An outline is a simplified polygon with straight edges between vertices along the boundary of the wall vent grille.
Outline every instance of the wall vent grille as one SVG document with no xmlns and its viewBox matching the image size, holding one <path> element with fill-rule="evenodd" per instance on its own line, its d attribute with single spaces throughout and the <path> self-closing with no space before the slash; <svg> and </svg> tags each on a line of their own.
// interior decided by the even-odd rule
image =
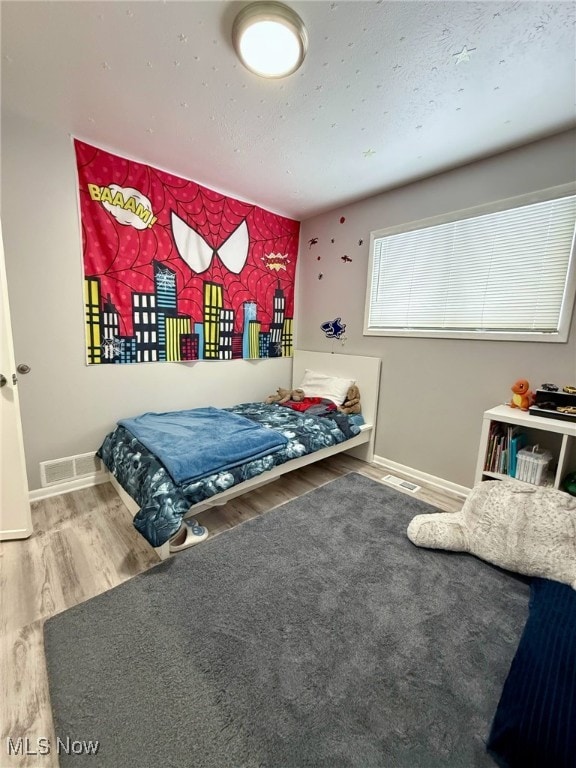
<svg viewBox="0 0 576 768">
<path fill-rule="evenodd" d="M 45 462 L 40 462 L 41 483 L 43 487 L 51 486 L 59 483 L 63 483 L 80 478 L 95 475 L 102 472 L 102 464 L 100 459 L 93 453 L 89 453 Z"/>
<path fill-rule="evenodd" d="M 381 478 L 383 481 L 388 483 L 394 486 L 401 488 L 410 492 L 414 493 L 418 492 L 421 488 L 419 485 L 390 474 L 389 474 Z"/>
</svg>

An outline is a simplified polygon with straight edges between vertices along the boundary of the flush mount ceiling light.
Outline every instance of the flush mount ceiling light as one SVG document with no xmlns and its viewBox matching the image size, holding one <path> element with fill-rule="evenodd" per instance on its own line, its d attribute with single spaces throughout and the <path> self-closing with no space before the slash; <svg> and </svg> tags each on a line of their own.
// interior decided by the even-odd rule
<svg viewBox="0 0 576 768">
<path fill-rule="evenodd" d="M 235 19 L 232 31 L 232 38 L 235 49 L 244 66 L 255 74 L 270 78 L 281 78 L 291 74 L 299 68 L 306 55 L 308 40 L 304 24 L 296 12 L 282 3 L 262 1 L 249 4 L 241 10 Z"/>
</svg>

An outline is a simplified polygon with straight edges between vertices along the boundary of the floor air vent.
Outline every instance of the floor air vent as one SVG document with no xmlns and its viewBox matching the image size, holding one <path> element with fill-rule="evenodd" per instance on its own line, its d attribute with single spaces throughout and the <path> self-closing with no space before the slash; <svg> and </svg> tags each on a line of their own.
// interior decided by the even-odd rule
<svg viewBox="0 0 576 768">
<path fill-rule="evenodd" d="M 41 482 L 43 487 L 50 486 L 55 484 L 68 482 L 79 478 L 94 475 L 102 472 L 102 467 L 101 460 L 93 453 L 79 455 L 40 463 Z"/>
<path fill-rule="evenodd" d="M 420 490 L 421 487 L 413 483 L 393 475 L 387 475 L 382 478 L 382 480 L 399 488 L 415 493 Z"/>
</svg>

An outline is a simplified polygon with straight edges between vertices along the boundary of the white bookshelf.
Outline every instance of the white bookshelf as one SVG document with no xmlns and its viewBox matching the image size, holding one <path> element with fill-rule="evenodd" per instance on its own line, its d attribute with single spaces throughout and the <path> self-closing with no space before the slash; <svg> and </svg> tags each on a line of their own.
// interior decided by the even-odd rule
<svg viewBox="0 0 576 768">
<path fill-rule="evenodd" d="M 490 432 L 492 423 L 518 426 L 526 433 L 529 444 L 537 444 L 550 450 L 553 456 L 552 468 L 553 472 L 553 488 L 559 488 L 562 480 L 568 472 L 576 470 L 576 423 L 572 421 L 537 416 L 506 405 L 500 405 L 484 412 L 475 478 L 475 483 L 490 479 L 513 479 L 506 475 L 485 470 Z"/>
</svg>

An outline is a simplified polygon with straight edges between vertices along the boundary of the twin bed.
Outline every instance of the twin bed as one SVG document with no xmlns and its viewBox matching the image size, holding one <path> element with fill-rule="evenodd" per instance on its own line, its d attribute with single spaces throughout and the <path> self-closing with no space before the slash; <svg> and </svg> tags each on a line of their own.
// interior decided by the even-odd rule
<svg viewBox="0 0 576 768">
<path fill-rule="evenodd" d="M 319 407 L 297 410 L 275 403 L 256 401 L 222 409 L 211 407 L 182 412 L 156 415 L 145 414 L 134 419 L 122 420 L 106 438 L 98 452 L 110 473 L 110 481 L 134 517 L 134 525 L 164 559 L 169 553 L 169 539 L 177 533 L 184 519 L 247 492 L 288 472 L 346 450 L 369 462 L 373 457 L 380 370 L 380 359 L 350 355 L 296 351 L 293 359 L 292 388 L 299 388 L 308 371 L 321 374 L 329 382 L 350 381 L 358 385 L 361 395 L 361 416 L 347 415 Z M 156 437 L 159 420 L 162 439 L 159 446 Z M 197 449 L 188 457 L 186 446 Z M 323 392 L 317 392 L 324 404 Z M 316 394 L 308 389 L 308 397 Z"/>
</svg>

